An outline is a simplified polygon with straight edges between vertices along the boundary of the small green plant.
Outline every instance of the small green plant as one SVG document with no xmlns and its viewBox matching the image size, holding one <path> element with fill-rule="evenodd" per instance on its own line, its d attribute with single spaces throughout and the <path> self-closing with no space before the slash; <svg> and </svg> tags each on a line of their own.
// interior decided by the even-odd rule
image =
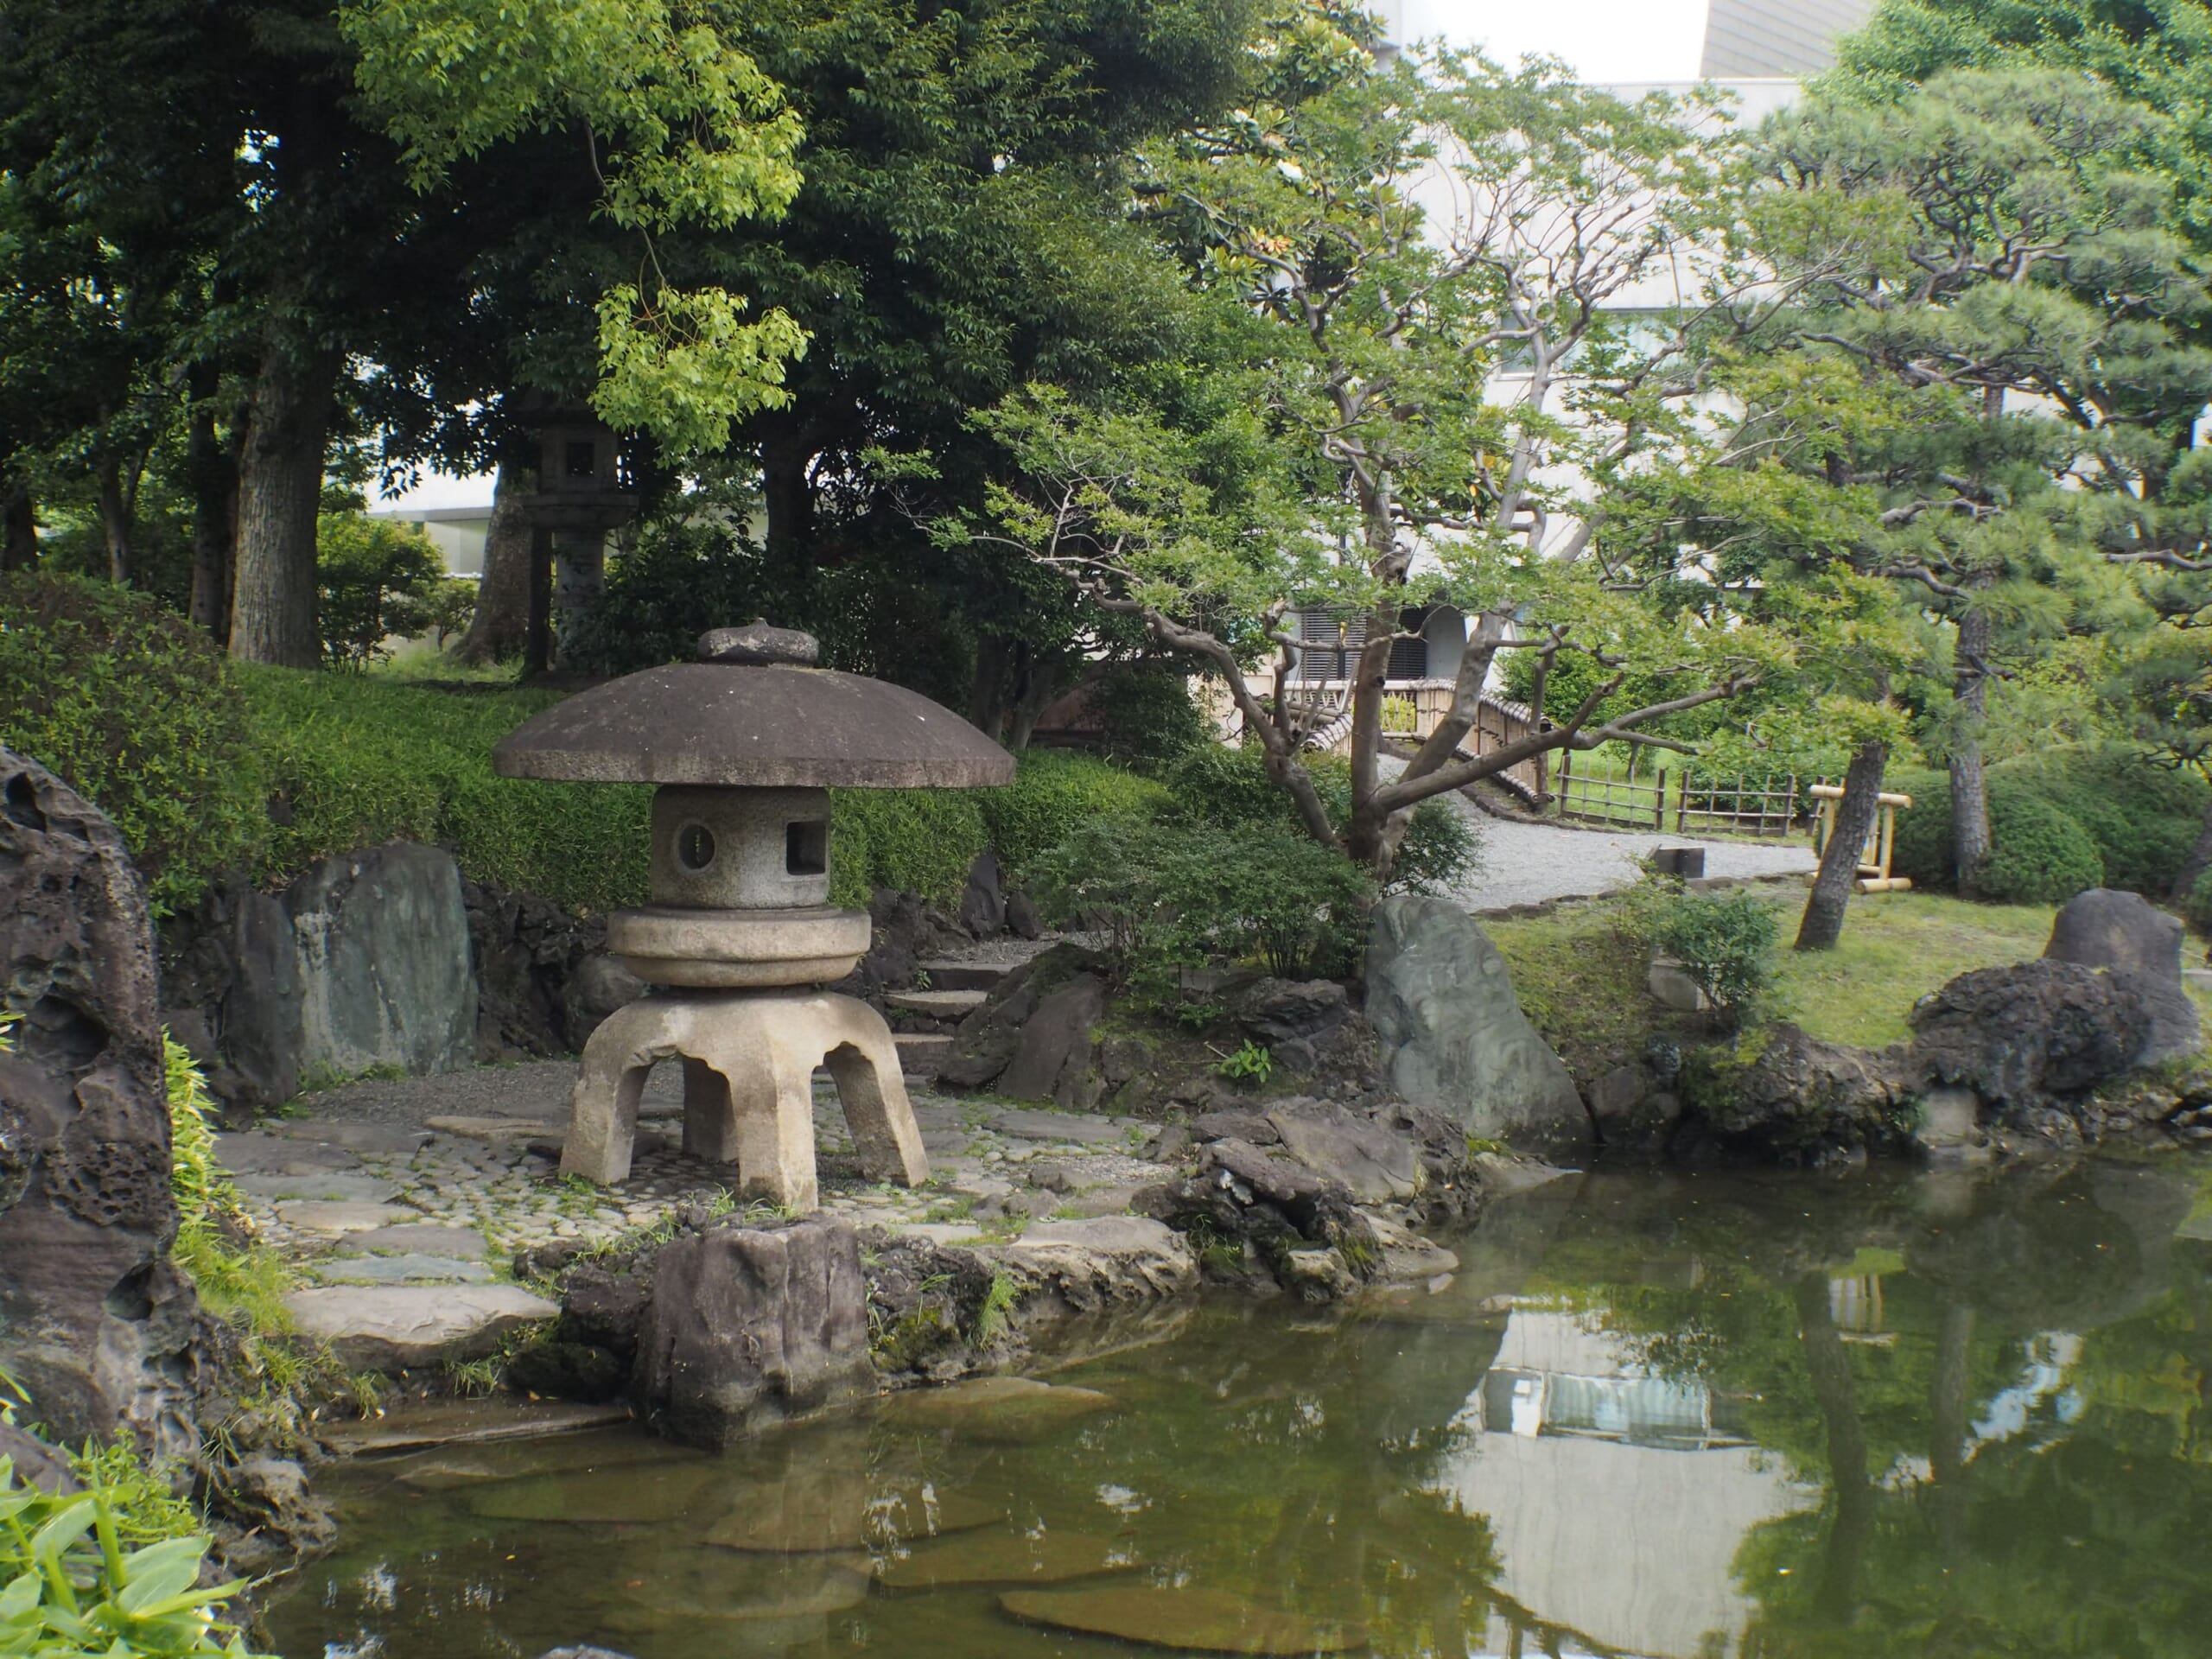
<svg viewBox="0 0 2212 1659">
<path fill-rule="evenodd" d="M 988 1343 L 1005 1329 L 1010 1314 L 1018 1300 L 1018 1290 L 1014 1278 L 1002 1268 L 995 1270 L 978 1313 L 976 1328 L 978 1340 Z"/>
<path fill-rule="evenodd" d="M 74 1462 L 84 1491 L 50 1497 L 17 1479 L 11 1459 L 0 1457 L 0 1653 L 38 1659 L 184 1659 L 190 1656 L 254 1659 L 243 1637 L 219 1622 L 219 1612 L 245 1586 L 236 1582 L 199 1586 L 210 1540 L 191 1529 L 194 1519 L 125 1448 L 88 1454 Z"/>
<path fill-rule="evenodd" d="M 1650 880 L 1631 893 L 1625 907 L 1630 926 L 1649 944 L 1676 961 L 1718 1007 L 1739 1011 L 1767 991 L 1773 979 L 1773 958 L 1781 925 L 1775 907 L 1743 888 L 1722 893 L 1689 892 L 1675 880 L 1662 877 Z"/>
<path fill-rule="evenodd" d="M 1264 1085 L 1272 1072 L 1272 1058 L 1269 1047 L 1249 1039 L 1240 1048 L 1221 1058 L 1217 1069 L 1218 1075 L 1230 1080 Z"/>
<path fill-rule="evenodd" d="M 1384 696 L 1381 710 L 1381 728 L 1387 735 L 1412 736 L 1417 731 L 1418 719 L 1416 709 L 1412 698 L 1393 695 Z"/>
</svg>

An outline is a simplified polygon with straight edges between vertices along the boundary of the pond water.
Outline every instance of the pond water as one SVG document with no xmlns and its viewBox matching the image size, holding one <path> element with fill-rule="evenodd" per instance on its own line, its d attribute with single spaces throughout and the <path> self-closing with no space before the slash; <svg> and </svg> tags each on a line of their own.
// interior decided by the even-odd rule
<svg viewBox="0 0 2212 1659">
<path fill-rule="evenodd" d="M 1323 1313 L 1223 1299 L 1201 1304 L 1094 1358 L 1039 1373 L 1061 1393 L 916 1394 L 705 1458 L 626 1432 L 358 1463 L 333 1475 L 346 1539 L 272 1610 L 271 1635 L 285 1659 L 524 1659 L 559 1643 L 596 1642 L 642 1659 L 796 1656 L 1116 1656 L 1185 1649 L 1399 1656 L 1635 1656 L 1681 1659 L 2002 1655 L 2123 1659 L 2212 1652 L 2212 1216 L 2190 1167 L 2094 1164 L 2006 1174 L 1863 1174 L 1847 1178 L 1594 1173 L 1493 1207 L 1450 1281 Z"/>
</svg>

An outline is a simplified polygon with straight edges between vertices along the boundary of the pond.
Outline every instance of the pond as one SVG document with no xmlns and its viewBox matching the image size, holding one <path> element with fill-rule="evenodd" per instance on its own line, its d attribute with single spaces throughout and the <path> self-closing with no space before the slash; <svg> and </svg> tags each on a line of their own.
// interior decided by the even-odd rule
<svg viewBox="0 0 2212 1659">
<path fill-rule="evenodd" d="M 2212 1217 L 2190 1167 L 2089 1164 L 2008 1173 L 1863 1173 L 1845 1178 L 1595 1173 L 1493 1206 L 1452 1279 L 1328 1312 L 1211 1300 L 1046 1377 L 1054 1390 L 928 1391 L 764 1438 L 721 1459 L 675 1451 L 630 1431 L 360 1462 L 333 1473 L 346 1539 L 272 1610 L 271 1633 L 285 1659 L 523 1659 L 562 1643 L 594 1641 L 642 1659 L 735 1659 L 739 1656 L 1097 1656 L 1185 1650 L 1736 1659 L 2013 1654 L 2107 1659 L 2204 1654 L 2212 1637 Z"/>
</svg>

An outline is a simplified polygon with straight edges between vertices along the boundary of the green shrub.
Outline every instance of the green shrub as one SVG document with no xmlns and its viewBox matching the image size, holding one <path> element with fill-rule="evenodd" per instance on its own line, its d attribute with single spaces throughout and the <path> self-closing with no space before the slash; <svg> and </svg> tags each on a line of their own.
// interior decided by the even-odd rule
<svg viewBox="0 0 2212 1659">
<path fill-rule="evenodd" d="M 363 676 L 262 668 L 243 675 L 259 725 L 279 805 L 261 867 L 264 878 L 283 880 L 321 857 L 397 838 L 446 846 L 471 880 L 539 894 L 576 909 L 595 912 L 642 901 L 646 893 L 651 789 L 647 786 L 549 783 L 502 779 L 492 770 L 491 750 L 499 739 L 558 696 L 505 687 L 461 692 Z"/>
<path fill-rule="evenodd" d="M 987 823 L 991 844 L 1007 871 L 1019 880 L 1036 858 L 1082 824 L 1102 818 L 1146 818 L 1156 815 L 1169 801 L 1168 791 L 1157 782 L 1091 756 L 1064 751 L 1030 750 L 1020 756 L 1016 781 L 1012 785 L 975 792 Z"/>
<path fill-rule="evenodd" d="M 1975 886 L 1980 897 L 1999 903 L 2060 903 L 2103 881 L 2104 864 L 2095 842 L 2080 823 L 2033 793 L 1992 782 L 1993 850 L 1978 874 Z"/>
<path fill-rule="evenodd" d="M 1347 972 L 1356 962 L 1374 888 L 1363 872 L 1343 857 L 1287 827 L 1261 823 L 1230 832 L 1214 827 L 1108 819 L 1084 825 L 1036 863 L 1037 882 L 1048 917 L 1104 930 L 1132 992 L 1154 1007 L 1210 1013 L 1185 995 L 1188 972 L 1221 963 L 1258 966 L 1275 976 L 1295 977 Z"/>
<path fill-rule="evenodd" d="M 1673 881 L 1662 879 L 1646 883 L 1631 893 L 1627 907 L 1632 928 L 1647 943 L 1676 960 L 1718 1007 L 1740 1011 L 1768 990 L 1773 979 L 1773 955 L 1779 938 L 1780 917 L 1772 904 L 1741 888 L 1722 893 L 1690 892 Z"/>
<path fill-rule="evenodd" d="M 1187 671 L 1172 664 L 1138 663 L 1116 666 L 1107 671 L 1084 695 L 1088 709 L 1098 723 L 1102 750 L 1107 757 L 1122 765 L 1155 770 L 1212 741 L 1209 723 L 1192 696 Z"/>
<path fill-rule="evenodd" d="M 356 669 L 387 654 L 385 640 L 391 635 L 414 635 L 467 622 L 465 612 L 457 614 L 452 583 L 447 581 L 442 556 L 423 532 L 354 511 L 321 514 L 317 529 L 318 624 L 326 663 Z"/>
<path fill-rule="evenodd" d="M 1236 830 L 1261 824 L 1305 831 L 1290 794 L 1268 774 L 1260 749 L 1210 743 L 1177 760 L 1161 773 L 1170 798 L 1161 814 L 1166 822 Z M 1465 815 L 1443 798 L 1432 798 L 1415 807 L 1388 885 L 1394 890 L 1434 891 L 1450 887 L 1479 866 L 1479 844 Z M 1332 824 L 1340 830 L 1351 817 L 1351 763 L 1342 757 L 1322 755 L 1304 758 Z"/>
<path fill-rule="evenodd" d="M 839 790 L 832 792 L 832 901 L 863 906 L 875 887 L 889 887 L 913 893 L 932 903 L 948 906 L 957 904 L 971 866 L 990 842 L 983 809 L 975 797 L 982 791 L 954 790 Z"/>
<path fill-rule="evenodd" d="M 2162 897 L 2169 891 L 2199 830 L 2212 789 L 2194 775 L 2159 768 L 2124 749 L 2068 749 L 1992 767 L 1986 774 L 1995 871 L 1982 874 L 1983 897 L 2010 899 L 2034 893 L 2039 901 L 2070 897 L 2089 867 L 2082 842 L 2097 855 L 2098 878 L 2088 881 Z M 1892 870 L 1931 890 L 1953 891 L 1951 790 L 1945 772 L 1915 769 L 1893 773 L 1884 786 L 1913 795 L 1916 805 L 1898 815 Z M 2047 876 L 2038 876 L 2031 861 L 2048 855 L 2063 860 Z M 2054 811 L 2081 833 L 2081 840 L 2050 824 Z M 2025 837 L 2033 848 L 2008 849 L 2007 842 Z"/>
<path fill-rule="evenodd" d="M 2185 899 L 2182 907 L 2184 917 L 2200 933 L 2212 934 L 2212 869 L 2209 869 L 2197 878 Z"/>
<path fill-rule="evenodd" d="M 191 903 L 212 874 L 253 858 L 264 833 L 266 787 L 238 680 L 207 637 L 146 598 L 108 583 L 33 573 L 0 577 L 0 741 L 48 767 L 108 814 L 133 852 L 158 912 Z"/>
</svg>

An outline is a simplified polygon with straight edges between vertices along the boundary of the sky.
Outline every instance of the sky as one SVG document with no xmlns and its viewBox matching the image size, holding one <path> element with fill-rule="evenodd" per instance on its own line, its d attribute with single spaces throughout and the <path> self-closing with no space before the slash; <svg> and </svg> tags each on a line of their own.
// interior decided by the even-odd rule
<svg viewBox="0 0 2212 1659">
<path fill-rule="evenodd" d="M 1691 80 L 1698 76 L 1707 0 L 1397 0 L 1394 8 L 1385 0 L 1381 10 L 1396 10 L 1402 19 L 1402 39 L 1412 41 L 1441 35 L 1455 46 L 1481 46 L 1510 66 L 1523 55 L 1542 54 L 1563 58 L 1583 80 L 1605 83 Z M 397 500 L 371 500 L 372 509 L 427 510 L 488 505 L 491 495 L 490 477 L 460 479 L 427 474 L 419 486 Z"/>
</svg>

